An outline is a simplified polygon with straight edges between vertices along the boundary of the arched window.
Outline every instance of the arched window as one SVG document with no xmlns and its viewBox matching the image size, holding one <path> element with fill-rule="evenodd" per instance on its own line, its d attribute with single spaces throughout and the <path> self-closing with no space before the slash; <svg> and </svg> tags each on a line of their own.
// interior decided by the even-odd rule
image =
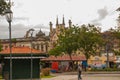
<svg viewBox="0 0 120 80">
<path fill-rule="evenodd" d="M 35 49 L 35 44 L 32 44 L 32 48 Z"/>
<path fill-rule="evenodd" d="M 48 42 L 45 42 L 45 50 L 47 53 L 48 49 Z"/>
<path fill-rule="evenodd" d="M 39 50 L 39 44 L 37 44 L 37 50 Z"/>
<path fill-rule="evenodd" d="M 41 51 L 43 51 L 43 44 L 41 44 Z"/>
</svg>

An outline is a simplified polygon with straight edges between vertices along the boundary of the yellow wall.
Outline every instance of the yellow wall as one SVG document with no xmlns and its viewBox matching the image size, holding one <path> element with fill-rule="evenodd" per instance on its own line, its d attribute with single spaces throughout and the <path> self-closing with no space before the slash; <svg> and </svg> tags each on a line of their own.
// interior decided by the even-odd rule
<svg viewBox="0 0 120 80">
<path fill-rule="evenodd" d="M 89 60 L 88 58 L 88 65 L 95 64 L 105 64 L 106 58 L 105 56 L 100 56 L 102 57 L 98 56 L 91 56 Z"/>
</svg>

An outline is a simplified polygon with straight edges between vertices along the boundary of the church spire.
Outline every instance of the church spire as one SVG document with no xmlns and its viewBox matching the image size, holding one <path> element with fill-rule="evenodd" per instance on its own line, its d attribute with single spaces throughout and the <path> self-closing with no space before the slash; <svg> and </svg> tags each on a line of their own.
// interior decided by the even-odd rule
<svg viewBox="0 0 120 80">
<path fill-rule="evenodd" d="M 73 26 L 72 25 L 72 21 L 70 19 L 69 21 L 68 24 L 69 22 L 69 27 Z"/>
<path fill-rule="evenodd" d="M 63 19 L 62 24 L 65 25 L 64 15 L 63 14 Z"/>
<path fill-rule="evenodd" d="M 53 26 L 52 22 L 49 23 L 50 27 L 50 32 L 52 32 L 52 24 Z"/>
<path fill-rule="evenodd" d="M 56 26 L 58 26 L 58 17 L 57 15 L 56 22 Z"/>
</svg>

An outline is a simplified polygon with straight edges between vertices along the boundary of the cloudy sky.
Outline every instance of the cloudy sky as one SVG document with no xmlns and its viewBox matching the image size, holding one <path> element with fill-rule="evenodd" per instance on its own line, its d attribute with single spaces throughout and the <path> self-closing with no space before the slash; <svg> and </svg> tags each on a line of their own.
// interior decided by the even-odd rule
<svg viewBox="0 0 120 80">
<path fill-rule="evenodd" d="M 119 14 L 120 13 L 115 10 L 119 7 L 120 7 L 120 0 L 11 0 L 13 3 L 12 9 L 13 13 L 12 29 L 12 37 L 23 37 L 28 29 L 33 28 L 35 29 L 35 33 L 34 34 L 38 32 L 40 29 L 47 34 L 49 33 L 49 22 L 52 21 L 54 28 L 55 26 L 56 17 L 58 16 L 59 20 L 59 24 L 60 22 L 61 24 L 63 15 L 64 15 L 65 19 L 66 25 L 68 25 L 68 20 L 71 19 L 73 24 L 78 24 L 78 25 L 91 23 L 101 27 L 103 31 L 107 30 L 112 27 L 113 28 L 118 25 L 117 24 L 116 20 Z M 0 39 L 9 38 L 8 36 L 9 36 L 8 24 L 4 16 L 0 17 Z"/>
</svg>

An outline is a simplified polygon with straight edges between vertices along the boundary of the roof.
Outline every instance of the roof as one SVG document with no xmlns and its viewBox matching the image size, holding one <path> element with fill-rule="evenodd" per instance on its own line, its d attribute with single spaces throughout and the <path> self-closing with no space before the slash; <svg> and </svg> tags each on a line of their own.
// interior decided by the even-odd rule
<svg viewBox="0 0 120 80">
<path fill-rule="evenodd" d="M 32 49 L 27 46 L 18 46 L 16 47 L 12 47 L 12 54 L 31 54 L 29 53 L 37 54 L 44 53 L 40 51 L 35 49 Z M 0 52 L 0 54 L 10 54 L 10 48 L 8 48 Z"/>
<path fill-rule="evenodd" d="M 56 56 L 58 57 L 52 56 L 47 57 L 49 58 L 42 59 L 42 61 L 70 61 L 71 60 L 69 56 L 68 55 L 65 55 L 61 56 Z M 81 61 L 86 60 L 85 56 L 81 56 L 76 55 L 72 56 L 72 60 L 77 61 Z"/>
</svg>

